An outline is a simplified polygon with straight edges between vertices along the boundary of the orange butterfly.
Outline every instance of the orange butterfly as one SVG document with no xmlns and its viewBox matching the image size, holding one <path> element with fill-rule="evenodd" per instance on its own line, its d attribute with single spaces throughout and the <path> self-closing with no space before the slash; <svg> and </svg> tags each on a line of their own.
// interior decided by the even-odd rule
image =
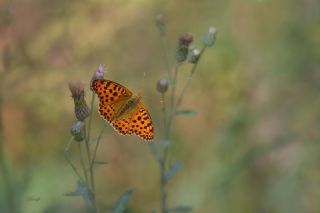
<svg viewBox="0 0 320 213">
<path fill-rule="evenodd" d="M 152 140 L 154 137 L 154 128 L 152 124 L 152 120 L 150 115 L 148 111 L 144 105 L 141 101 L 141 95 L 139 94 L 135 96 L 132 95 L 132 92 L 125 87 L 119 84 L 109 80 L 96 79 L 92 81 L 91 88 L 98 96 L 99 100 L 99 111 L 100 115 L 112 125 L 120 134 L 127 135 L 135 134 L 145 140 Z"/>
</svg>

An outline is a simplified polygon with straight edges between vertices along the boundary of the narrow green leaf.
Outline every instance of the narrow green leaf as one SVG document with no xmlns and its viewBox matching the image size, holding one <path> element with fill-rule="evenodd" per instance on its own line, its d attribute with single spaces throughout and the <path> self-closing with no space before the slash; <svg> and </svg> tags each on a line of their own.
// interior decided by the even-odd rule
<svg viewBox="0 0 320 213">
<path fill-rule="evenodd" d="M 193 210 L 192 206 L 181 205 L 179 206 L 178 206 L 168 209 L 167 213 L 168 212 L 191 212 Z"/>
<path fill-rule="evenodd" d="M 125 212 L 126 207 L 133 192 L 132 188 L 131 190 L 130 188 L 129 190 L 122 194 L 118 200 L 117 201 L 115 205 L 112 210 L 112 213 L 121 213 Z"/>
<path fill-rule="evenodd" d="M 196 114 L 196 112 L 192 110 L 178 110 L 180 111 L 176 111 L 175 114 L 177 116 L 192 116 Z"/>
<path fill-rule="evenodd" d="M 95 159 L 94 164 L 99 165 L 103 165 L 108 164 L 108 162 L 101 160 L 96 160 Z"/>
<path fill-rule="evenodd" d="M 168 182 L 170 178 L 174 176 L 182 167 L 182 162 L 180 161 L 175 161 L 165 173 L 165 176 L 164 177 L 166 182 Z"/>
</svg>

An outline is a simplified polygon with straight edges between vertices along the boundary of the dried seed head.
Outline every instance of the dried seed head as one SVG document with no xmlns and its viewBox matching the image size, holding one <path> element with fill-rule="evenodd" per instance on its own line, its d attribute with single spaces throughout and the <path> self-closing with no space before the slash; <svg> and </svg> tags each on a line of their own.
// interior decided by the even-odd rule
<svg viewBox="0 0 320 213">
<path fill-rule="evenodd" d="M 156 26 L 157 26 L 159 31 L 162 36 L 165 36 L 166 32 L 166 22 L 163 15 L 162 14 L 158 14 L 155 19 Z"/>
<path fill-rule="evenodd" d="M 179 45 L 183 45 L 188 46 L 193 42 L 193 37 L 192 33 L 188 32 L 184 34 L 179 38 Z"/>
<path fill-rule="evenodd" d="M 69 88 L 72 94 L 72 98 L 79 98 L 80 96 L 84 96 L 84 90 L 85 86 L 84 83 L 78 80 L 73 80 L 75 81 L 70 81 L 69 84 Z"/>
<path fill-rule="evenodd" d="M 180 63 L 184 62 L 187 58 L 189 46 L 193 41 L 193 35 L 190 33 L 186 33 L 179 38 L 179 42 L 178 46 L 176 50 L 176 59 L 178 63 Z"/>
<path fill-rule="evenodd" d="M 70 132 L 71 134 L 74 138 L 74 140 L 79 142 L 83 140 L 84 138 L 84 124 L 85 126 L 84 122 L 80 121 L 75 121 L 71 127 Z"/>
<path fill-rule="evenodd" d="M 168 90 L 168 88 L 170 81 L 167 79 L 161 79 L 159 80 L 158 81 L 156 87 L 156 88 L 158 91 L 159 92 L 163 94 Z"/>
<path fill-rule="evenodd" d="M 89 116 L 90 112 L 90 111 L 86 103 L 84 96 L 85 96 L 84 87 L 84 83 L 78 80 L 74 81 L 69 82 L 69 88 L 71 92 L 73 100 L 74 100 L 74 106 L 75 114 L 76 118 L 80 121 L 83 121 Z"/>
<path fill-rule="evenodd" d="M 216 39 L 216 35 L 217 31 L 215 27 L 210 27 L 207 33 L 205 35 L 204 33 L 203 40 L 203 45 L 209 47 L 213 46 L 214 44 Z"/>
<path fill-rule="evenodd" d="M 201 50 L 197 48 L 192 49 L 191 51 L 189 51 L 187 59 L 188 59 L 188 62 L 193 64 L 197 63 L 199 59 L 201 54 Z"/>
</svg>

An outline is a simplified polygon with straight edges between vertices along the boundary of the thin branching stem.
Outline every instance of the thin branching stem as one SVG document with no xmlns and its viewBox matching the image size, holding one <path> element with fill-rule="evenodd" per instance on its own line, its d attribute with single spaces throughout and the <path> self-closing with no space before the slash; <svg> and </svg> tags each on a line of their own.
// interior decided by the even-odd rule
<svg viewBox="0 0 320 213">
<path fill-rule="evenodd" d="M 92 119 L 93 115 L 92 117 L 92 112 L 95 100 L 95 94 L 92 90 L 92 94 L 90 106 L 90 114 L 88 126 L 88 132 L 87 134 L 89 142 L 90 142 L 91 130 L 92 123 Z"/>
<path fill-rule="evenodd" d="M 190 84 L 194 74 L 197 68 L 202 55 L 204 52 L 206 48 L 207 47 L 203 47 L 201 50 L 200 55 L 198 60 L 192 67 L 186 82 L 181 92 L 179 97 L 178 98 L 176 105 L 176 108 L 179 107 L 182 101 L 186 91 Z"/>
<path fill-rule="evenodd" d="M 91 110 L 89 118 L 87 134 L 87 137 L 85 137 L 86 146 L 86 150 L 88 155 L 88 163 L 89 169 L 88 167 L 89 175 L 90 186 L 93 196 L 93 198 L 94 212 L 98 212 L 97 205 L 95 197 L 95 183 L 93 169 L 91 169 L 91 165 L 92 161 L 94 161 L 90 147 L 91 135 L 92 117 L 92 112 L 94 104 L 95 99 L 95 95 L 93 91 L 92 90 L 92 95 L 91 99 L 90 110 Z M 87 172 L 87 170 L 84 171 Z"/>
<path fill-rule="evenodd" d="M 100 133 L 97 139 L 96 145 L 94 149 L 91 161 L 89 163 L 89 172 L 91 176 L 91 180 L 92 190 L 95 194 L 95 188 L 94 171 L 94 163 L 96 159 L 98 147 L 99 147 L 100 141 L 103 133 L 107 125 L 104 125 L 100 132 Z M 96 208 L 96 212 L 98 212 L 97 206 Z M 96 201 L 95 204 L 96 206 Z"/>
<path fill-rule="evenodd" d="M 94 164 L 94 160 L 96 159 L 96 155 L 100 142 L 102 136 L 104 131 L 107 126 L 108 125 L 104 125 L 99 134 L 96 142 L 96 145 L 94 149 L 93 156 L 90 166 L 90 168 L 92 168 Z"/>
<path fill-rule="evenodd" d="M 82 149 L 81 144 L 82 143 L 78 142 L 79 156 L 81 165 L 84 175 L 86 183 L 88 184 L 88 176 L 86 171 L 86 167 L 84 162 Z"/>
<path fill-rule="evenodd" d="M 11 180 L 10 173 L 5 155 L 4 146 L 5 140 L 4 133 L 3 120 L 2 116 L 3 110 L 2 111 L 3 101 L 3 85 L 4 79 L 6 72 L 4 71 L 0 72 L 0 101 L 0 170 L 2 174 L 3 178 L 4 188 L 5 192 L 5 196 L 8 209 L 9 212 L 16 212 L 15 201 L 15 196 L 13 188 L 13 185 Z"/>
<path fill-rule="evenodd" d="M 170 80 L 172 80 L 171 85 L 171 110 L 174 110 L 175 102 L 176 85 L 177 83 L 178 71 L 180 67 L 181 64 L 179 62 L 175 67 L 174 71 L 174 75 L 172 79 Z M 170 112 L 173 113 L 173 112 L 174 111 Z"/>
<path fill-rule="evenodd" d="M 165 94 L 163 93 L 161 93 L 161 101 L 162 109 L 163 117 L 164 129 L 164 131 L 167 125 L 167 114 L 166 105 Z"/>
<path fill-rule="evenodd" d="M 93 91 L 92 94 L 92 95 L 90 107 L 90 113 L 87 132 L 87 137 L 85 137 L 86 147 L 86 149 L 88 157 L 88 161 L 91 162 L 92 159 L 90 147 L 91 134 L 92 118 L 92 111 L 94 103 L 95 96 Z"/>
<path fill-rule="evenodd" d="M 168 50 L 167 39 L 165 35 L 163 35 L 161 40 L 162 40 L 163 51 L 164 53 L 166 67 L 168 74 L 169 79 L 172 79 L 171 70 L 171 66 L 170 66 Z"/>
<path fill-rule="evenodd" d="M 66 145 L 64 151 L 64 156 L 68 163 L 72 168 L 75 173 L 78 177 L 81 182 L 84 183 L 85 183 L 84 179 L 82 177 L 75 166 L 72 162 L 69 157 L 69 150 L 71 145 L 74 140 L 74 139 L 72 136 L 71 138 Z"/>
</svg>

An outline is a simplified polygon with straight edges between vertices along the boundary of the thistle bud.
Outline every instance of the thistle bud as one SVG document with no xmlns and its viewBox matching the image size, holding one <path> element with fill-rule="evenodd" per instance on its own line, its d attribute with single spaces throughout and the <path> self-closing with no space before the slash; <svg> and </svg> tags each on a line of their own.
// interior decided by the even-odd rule
<svg viewBox="0 0 320 213">
<path fill-rule="evenodd" d="M 163 15 L 162 14 L 158 14 L 155 19 L 155 23 L 158 28 L 159 32 L 160 32 L 161 36 L 165 36 L 166 32 L 166 22 Z"/>
<path fill-rule="evenodd" d="M 184 62 L 187 58 L 189 45 L 193 42 L 193 35 L 190 33 L 186 33 L 180 37 L 179 40 L 178 46 L 176 50 L 176 59 L 178 63 Z"/>
<path fill-rule="evenodd" d="M 159 80 L 158 81 L 156 87 L 156 88 L 158 91 L 159 92 L 163 94 L 168 90 L 168 88 L 170 81 L 167 79 L 161 79 Z"/>
<path fill-rule="evenodd" d="M 187 58 L 188 62 L 193 64 L 197 63 L 199 59 L 201 54 L 201 50 L 197 48 L 192 49 L 190 52 L 189 50 L 188 56 Z"/>
<path fill-rule="evenodd" d="M 85 96 L 84 87 L 84 83 L 81 83 L 83 82 L 76 80 L 78 81 L 75 81 L 69 82 L 69 88 L 71 92 L 73 100 L 74 100 L 74 106 L 75 114 L 76 118 L 80 121 L 83 121 L 89 116 L 90 112 L 84 97 Z"/>
<path fill-rule="evenodd" d="M 105 73 L 103 66 L 100 64 L 97 70 L 94 75 L 93 74 L 92 80 L 99 79 L 103 79 L 104 75 L 104 71 Z"/>
<path fill-rule="evenodd" d="M 216 38 L 216 33 L 217 31 L 215 27 L 210 27 L 207 33 L 205 34 L 204 34 L 203 38 L 202 42 L 203 40 L 203 45 L 209 47 L 213 46 L 215 42 Z"/>
<path fill-rule="evenodd" d="M 91 86 L 93 81 L 97 79 L 104 79 L 104 73 L 107 71 L 104 71 L 104 69 L 102 65 L 100 64 L 97 70 L 93 76 L 92 77 L 90 83 L 90 90 L 92 90 Z"/>
<path fill-rule="evenodd" d="M 79 142 L 83 140 L 84 138 L 84 124 L 85 126 L 84 122 L 80 121 L 75 121 L 71 127 L 70 132 L 71 134 L 74 138 L 74 140 Z"/>
</svg>

